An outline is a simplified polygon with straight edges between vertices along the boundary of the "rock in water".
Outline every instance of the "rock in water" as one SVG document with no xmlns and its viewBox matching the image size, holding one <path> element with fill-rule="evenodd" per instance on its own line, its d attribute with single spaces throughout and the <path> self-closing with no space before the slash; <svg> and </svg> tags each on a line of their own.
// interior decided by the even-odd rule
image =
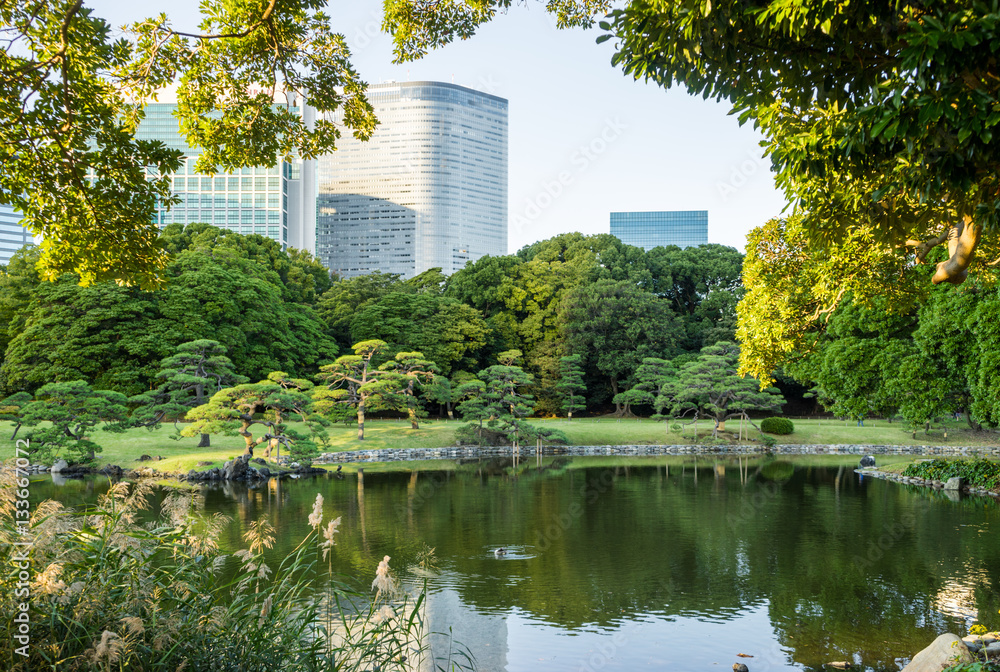
<svg viewBox="0 0 1000 672">
<path fill-rule="evenodd" d="M 876 467 L 876 464 L 874 456 L 866 455 L 860 461 L 860 468 L 872 467 Z"/>
<path fill-rule="evenodd" d="M 747 665 L 740 663 L 734 663 L 733 668 L 734 672 L 749 672 Z"/>
<path fill-rule="evenodd" d="M 67 469 L 68 465 L 67 461 L 63 459 L 60 459 L 54 463 L 51 468 L 50 473 L 59 473 Z"/>
<path fill-rule="evenodd" d="M 948 479 L 944 485 L 944 489 L 949 491 L 953 490 L 956 491 L 961 490 L 966 484 L 965 479 L 961 477 L 953 477 Z"/>
<path fill-rule="evenodd" d="M 962 640 L 956 635 L 949 633 L 940 636 L 926 648 L 915 655 L 908 665 L 901 672 L 940 672 L 958 663 L 971 663 L 973 659 L 968 649 Z"/>
</svg>

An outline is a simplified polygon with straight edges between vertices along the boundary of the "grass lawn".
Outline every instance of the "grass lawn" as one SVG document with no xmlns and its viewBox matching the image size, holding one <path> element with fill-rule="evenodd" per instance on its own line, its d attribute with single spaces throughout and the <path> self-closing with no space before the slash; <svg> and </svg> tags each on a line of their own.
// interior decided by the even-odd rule
<svg viewBox="0 0 1000 672">
<path fill-rule="evenodd" d="M 116 464 L 126 468 L 149 466 L 161 471 L 184 471 L 222 466 L 225 461 L 243 453 L 243 441 L 241 437 L 212 436 L 212 448 L 196 449 L 197 439 L 172 440 L 173 426 L 164 426 L 157 430 L 134 429 L 122 434 L 96 432 L 94 438 L 104 449 L 98 456 L 98 465 Z M 795 420 L 795 431 L 792 435 L 775 437 L 781 444 L 844 444 L 996 446 L 1000 437 L 996 432 L 971 432 L 962 421 L 949 421 L 945 426 L 934 428 L 928 436 L 919 430 L 915 438 L 898 423 L 889 423 L 883 420 L 868 420 L 863 428 L 853 422 L 825 420 Z M 668 423 L 636 419 L 578 418 L 573 420 L 549 419 L 534 421 L 538 425 L 563 431 L 572 445 L 606 445 L 635 444 L 644 445 L 693 443 L 693 428 L 689 425 L 681 432 L 668 431 Z M 423 423 L 420 430 L 411 430 L 407 421 L 371 420 L 366 423 L 365 441 L 358 442 L 356 426 L 338 425 L 330 429 L 330 444 L 324 451 L 333 452 L 363 449 L 447 447 L 454 444 L 454 432 L 462 423 L 437 420 Z M 14 453 L 14 442 L 8 440 L 13 427 L 8 423 L 0 423 L 0 459 L 10 459 Z M 711 423 L 702 420 L 699 424 L 699 437 L 704 441 L 711 429 Z M 734 442 L 738 423 L 730 422 L 726 427 Z M 165 459 L 159 461 L 139 462 L 138 458 L 144 454 Z M 760 434 L 751 429 L 749 436 L 757 439 Z M 197 462 L 213 462 L 199 467 Z M 374 470 L 369 464 L 365 470 Z"/>
</svg>

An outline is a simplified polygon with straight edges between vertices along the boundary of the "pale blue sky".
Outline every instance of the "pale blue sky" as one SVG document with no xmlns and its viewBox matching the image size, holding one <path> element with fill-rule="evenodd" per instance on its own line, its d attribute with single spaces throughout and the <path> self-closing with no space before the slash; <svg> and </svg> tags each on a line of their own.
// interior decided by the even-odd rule
<svg viewBox="0 0 1000 672">
<path fill-rule="evenodd" d="M 666 90 L 628 78 L 610 65 L 613 43 L 594 44 L 599 31 L 557 30 L 553 20 L 535 0 L 514 7 L 469 41 L 454 43 L 414 63 L 393 66 L 390 39 L 381 33 L 381 0 L 332 1 L 327 11 L 352 48 L 354 64 L 369 84 L 387 80 L 440 80 L 486 91 L 510 100 L 509 179 L 510 251 L 562 232 L 607 233 L 611 211 L 638 210 L 709 210 L 709 241 L 743 249 L 747 231 L 781 212 L 785 200 L 774 188 L 768 162 L 762 160 L 758 134 L 748 125 L 741 128 L 725 104 L 693 97 L 680 89 Z M 116 26 L 165 10 L 179 29 L 192 29 L 198 24 L 196 0 L 175 0 L 169 3 L 91 0 L 85 3 Z"/>
</svg>

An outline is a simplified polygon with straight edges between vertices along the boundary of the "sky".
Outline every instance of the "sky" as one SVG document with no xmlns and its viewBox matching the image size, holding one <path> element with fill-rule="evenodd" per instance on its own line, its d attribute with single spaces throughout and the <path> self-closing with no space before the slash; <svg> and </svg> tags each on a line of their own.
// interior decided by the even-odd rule
<svg viewBox="0 0 1000 672">
<path fill-rule="evenodd" d="M 335 28 L 346 36 L 356 69 L 367 82 L 431 80 L 449 82 L 501 96 L 509 100 L 509 252 L 564 232 L 608 233 L 610 211 L 708 210 L 709 241 L 743 249 L 747 232 L 780 214 L 785 204 L 759 147 L 760 137 L 749 123 L 741 128 L 726 104 L 688 95 L 682 88 L 665 89 L 630 78 L 611 65 L 613 39 L 597 46 L 598 30 L 559 30 L 541 2 L 518 3 L 469 40 L 453 43 L 415 62 L 393 65 L 390 37 L 381 33 L 382 0 L 331 1 L 327 10 Z M 151 1 L 88 0 L 97 15 L 118 26 L 164 11 L 178 30 L 196 29 L 198 17 L 196 0 Z"/>
</svg>

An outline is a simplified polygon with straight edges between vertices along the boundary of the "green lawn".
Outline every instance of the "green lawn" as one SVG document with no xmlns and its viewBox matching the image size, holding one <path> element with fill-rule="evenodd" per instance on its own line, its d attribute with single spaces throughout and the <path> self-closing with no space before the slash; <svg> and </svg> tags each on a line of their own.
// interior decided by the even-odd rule
<svg viewBox="0 0 1000 672">
<path fill-rule="evenodd" d="M 212 449 L 197 449 L 195 439 L 172 440 L 173 426 L 164 426 L 157 430 L 134 429 L 124 434 L 106 434 L 98 431 L 94 438 L 104 449 L 99 455 L 99 464 L 116 464 L 126 468 L 149 466 L 161 471 L 184 471 L 222 466 L 225 461 L 243 452 L 243 440 L 239 437 L 212 436 Z M 996 432 L 971 432 L 960 422 L 949 422 L 947 439 L 942 428 L 936 428 L 928 435 L 918 431 L 916 439 L 898 423 L 890 424 L 883 420 L 867 421 L 865 426 L 830 420 L 795 420 L 795 433 L 775 439 L 781 444 L 853 444 L 983 446 L 996 446 L 1000 437 Z M 538 420 L 537 425 L 562 430 L 573 445 L 664 444 L 692 443 L 693 428 L 689 426 L 681 433 L 668 431 L 668 424 L 648 420 L 603 418 L 578 420 L 558 419 Z M 362 449 L 447 447 L 454 444 L 454 431 L 462 423 L 437 420 L 423 423 L 420 430 L 410 430 L 408 421 L 376 420 L 366 423 L 366 440 L 358 442 L 356 426 L 337 425 L 330 430 L 331 443 L 324 451 L 332 452 Z M 8 440 L 11 430 L 10 423 L 0 423 L 0 457 L 7 459 L 13 456 L 14 444 Z M 704 421 L 699 424 L 699 437 L 704 441 L 711 428 L 710 423 Z M 165 459 L 151 462 L 139 462 L 138 458 L 144 454 Z M 730 422 L 727 429 L 735 433 L 739 424 Z M 200 467 L 196 464 L 203 461 L 214 464 Z M 751 429 L 750 438 L 758 438 L 758 434 Z"/>
</svg>

